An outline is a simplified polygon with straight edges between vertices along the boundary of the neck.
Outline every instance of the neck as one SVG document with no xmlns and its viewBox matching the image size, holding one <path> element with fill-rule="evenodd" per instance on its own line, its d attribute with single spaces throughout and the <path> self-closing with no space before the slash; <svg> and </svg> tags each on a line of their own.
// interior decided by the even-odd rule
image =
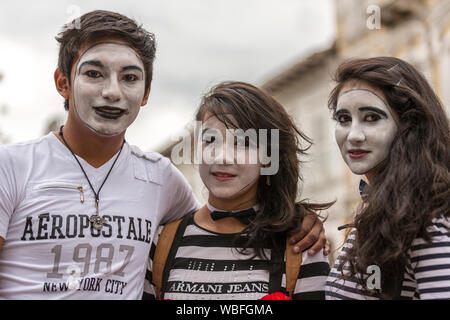
<svg viewBox="0 0 450 320">
<path fill-rule="evenodd" d="M 369 185 L 372 184 L 374 177 L 374 176 L 370 174 L 366 174 L 365 176 L 367 181 L 369 184 Z"/>
<path fill-rule="evenodd" d="M 238 233 L 243 231 L 247 227 L 238 220 L 231 217 L 224 218 L 216 221 L 213 220 L 210 215 L 210 211 L 205 205 L 195 214 L 194 218 L 197 224 L 208 230 L 220 233 Z M 257 187 L 257 182 L 252 187 L 243 194 L 239 196 L 229 199 L 218 198 L 209 192 L 208 203 L 218 210 L 229 211 L 241 210 L 249 208 L 257 204 L 257 199 L 256 195 Z"/>
<path fill-rule="evenodd" d="M 72 123 L 68 120 L 63 129 L 63 133 L 65 141 L 73 152 L 94 167 L 98 168 L 112 158 L 120 149 L 123 143 L 125 132 L 119 135 L 112 137 L 106 137 L 98 135 L 88 128 L 86 127 L 81 129 L 72 125 Z M 58 133 L 54 133 L 63 144 L 64 142 L 58 131 Z"/>
<path fill-rule="evenodd" d="M 223 218 L 219 220 L 215 221 L 211 218 L 210 213 L 211 213 L 205 204 L 200 210 L 195 213 L 194 217 L 194 221 L 201 227 L 207 230 L 219 233 L 226 234 L 233 234 L 242 232 L 246 226 L 238 220 L 231 217 Z"/>
<path fill-rule="evenodd" d="M 232 211 L 246 209 L 251 207 L 257 204 L 256 189 L 252 192 L 254 190 L 250 190 L 244 194 L 235 198 L 231 199 L 226 199 L 215 197 L 210 191 L 208 199 L 209 204 L 216 208 L 220 210 L 227 211 Z"/>
<path fill-rule="evenodd" d="M 369 185 L 373 185 L 373 183 L 387 166 L 388 159 L 385 159 L 382 161 L 366 173 L 364 174 L 367 180 Z"/>
<path fill-rule="evenodd" d="M 366 179 L 369 185 L 372 185 L 375 180 L 377 177 L 379 172 L 374 170 L 371 171 L 365 174 Z"/>
</svg>

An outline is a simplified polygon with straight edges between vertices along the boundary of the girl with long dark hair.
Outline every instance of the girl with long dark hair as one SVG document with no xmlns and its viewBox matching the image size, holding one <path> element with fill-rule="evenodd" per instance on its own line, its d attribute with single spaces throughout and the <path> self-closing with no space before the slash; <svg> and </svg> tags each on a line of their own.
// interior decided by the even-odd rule
<svg viewBox="0 0 450 320">
<path fill-rule="evenodd" d="M 197 135 L 201 138 L 198 151 L 202 161 L 199 165 L 200 176 L 209 192 L 208 204 L 182 221 L 178 227 L 165 263 L 159 297 L 163 299 L 261 299 L 265 295 L 289 291 L 293 299 L 324 299 L 324 285 L 329 272 L 329 262 L 322 252 L 310 257 L 306 251 L 301 255 L 301 264 L 297 265 L 292 290 L 288 290 L 286 271 L 291 264 L 286 262 L 286 256 L 290 254 L 289 237 L 306 215 L 328 208 L 331 204 L 314 204 L 303 201 L 298 202 L 298 184 L 301 179 L 299 157 L 304 155 L 311 142 L 297 127 L 282 106 L 273 98 L 261 89 L 243 82 L 224 82 L 214 87 L 203 97 L 195 119 L 203 124 Z M 257 153 L 256 161 L 252 162 L 250 152 L 266 149 L 271 163 L 262 160 L 261 153 Z M 273 172 L 263 175 L 264 169 L 276 168 Z M 236 130 L 254 135 L 238 136 Z M 242 151 L 243 158 L 239 161 L 239 151 Z M 230 157 L 230 149 L 234 152 Z"/>
<path fill-rule="evenodd" d="M 326 299 L 433 299 L 450 298 L 450 139 L 449 122 L 442 105 L 423 75 L 408 63 L 394 57 L 377 57 L 373 58 L 349 60 L 338 67 L 335 77 L 336 86 L 330 94 L 329 107 L 336 122 L 335 136 L 344 160 L 353 173 L 366 176 L 368 183 L 362 182 L 360 187 L 364 201 L 357 212 L 347 240 L 327 280 Z"/>
</svg>

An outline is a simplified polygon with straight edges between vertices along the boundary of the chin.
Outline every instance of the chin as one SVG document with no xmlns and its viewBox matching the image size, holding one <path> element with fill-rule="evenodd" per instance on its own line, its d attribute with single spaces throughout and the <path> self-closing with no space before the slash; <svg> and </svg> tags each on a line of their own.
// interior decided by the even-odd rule
<svg viewBox="0 0 450 320">
<path fill-rule="evenodd" d="M 362 168 L 352 169 L 350 168 L 353 174 L 363 176 L 363 175 L 367 176 L 368 175 L 372 175 L 376 174 L 377 170 L 373 167 L 369 167 L 371 168 Z"/>
<path fill-rule="evenodd" d="M 370 168 L 358 166 L 348 165 L 349 168 L 353 174 L 358 175 L 364 175 L 369 171 L 372 169 Z"/>
<path fill-rule="evenodd" d="M 96 127 L 87 126 L 98 135 L 104 136 L 107 137 L 111 137 L 116 136 L 122 133 L 123 131 L 123 130 L 115 128 L 107 127 L 102 127 L 98 126 L 95 128 Z"/>
<path fill-rule="evenodd" d="M 119 135 L 123 132 L 119 131 L 105 131 L 107 132 L 103 132 L 99 133 L 99 134 L 109 137 L 111 137 Z"/>
<path fill-rule="evenodd" d="M 236 192 L 237 191 L 229 190 L 209 190 L 210 193 L 215 197 L 219 199 L 231 200 L 238 196 L 239 196 L 244 192 L 240 191 Z"/>
</svg>

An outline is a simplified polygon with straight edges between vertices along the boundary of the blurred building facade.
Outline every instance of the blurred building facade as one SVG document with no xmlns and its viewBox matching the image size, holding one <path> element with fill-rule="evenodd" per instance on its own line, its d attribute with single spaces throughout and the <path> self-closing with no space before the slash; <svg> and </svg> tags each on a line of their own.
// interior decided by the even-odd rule
<svg viewBox="0 0 450 320">
<path fill-rule="evenodd" d="M 330 77 L 342 61 L 352 57 L 393 56 L 406 60 L 423 72 L 445 105 L 448 116 L 450 112 L 450 0 L 336 0 L 336 20 L 337 32 L 334 44 L 326 50 L 314 53 L 269 79 L 262 86 L 283 104 L 303 132 L 314 141 L 306 163 L 302 168 L 304 182 L 301 187 L 301 198 L 307 198 L 314 202 L 337 200 L 336 204 L 326 212 L 328 218 L 325 224 L 327 236 L 331 241 L 333 249 L 337 249 L 344 239 L 344 231 L 337 231 L 337 226 L 350 222 L 360 201 L 358 189 L 360 177 L 354 175 L 350 172 L 342 159 L 334 138 L 334 125 L 327 107 L 328 96 L 334 85 Z M 191 184 L 199 200 L 205 202 L 207 193 L 200 179 L 196 168 L 192 165 L 177 165 Z M 169 158 L 175 142 L 161 152 Z"/>
<path fill-rule="evenodd" d="M 336 0 L 337 37 L 334 45 L 327 50 L 313 54 L 267 81 L 263 86 L 283 104 L 304 132 L 313 139 L 314 144 L 310 151 L 310 159 L 303 169 L 305 181 L 302 196 L 317 201 L 337 200 L 336 204 L 329 210 L 326 225 L 327 234 L 336 249 L 342 242 L 345 232 L 337 232 L 337 226 L 350 222 L 360 201 L 358 189 L 360 177 L 354 175 L 350 172 L 342 159 L 334 138 L 334 123 L 327 108 L 328 95 L 334 86 L 331 76 L 342 61 L 352 57 L 394 56 L 410 62 L 424 74 L 443 102 L 449 116 L 450 112 L 450 1 L 444 0 Z"/>
<path fill-rule="evenodd" d="M 1 121 L 3 121 L 4 116 L 7 115 L 8 111 L 8 107 L 2 102 L 4 101 L 0 101 L 0 145 L 3 144 L 7 144 L 9 141 L 9 137 L 4 134 L 2 130 Z M 4 77 L 1 71 L 0 72 L 0 85 Z"/>
</svg>

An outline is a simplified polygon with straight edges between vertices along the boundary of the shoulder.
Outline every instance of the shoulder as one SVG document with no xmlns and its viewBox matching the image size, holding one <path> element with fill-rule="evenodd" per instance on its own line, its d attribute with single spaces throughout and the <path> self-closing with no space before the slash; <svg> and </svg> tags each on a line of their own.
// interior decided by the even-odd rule
<svg viewBox="0 0 450 320">
<path fill-rule="evenodd" d="M 33 159 L 42 159 L 42 157 L 48 156 L 51 152 L 48 151 L 51 149 L 49 140 L 51 139 L 49 135 L 36 139 L 12 144 L 4 145 L 0 145 L 0 167 L 13 167 L 20 168 L 29 166 L 33 164 Z"/>
<path fill-rule="evenodd" d="M 144 152 L 138 147 L 130 144 L 130 150 L 132 158 L 136 159 L 138 161 L 145 163 L 145 165 L 154 168 L 159 168 L 164 169 L 169 171 L 165 172 L 170 174 L 174 167 L 169 159 L 161 154 L 157 152 L 150 151 Z"/>
<path fill-rule="evenodd" d="M 159 153 L 155 152 L 145 152 L 136 146 L 132 145 L 129 145 L 130 151 L 130 157 L 135 170 L 135 174 L 138 179 L 145 181 L 150 181 L 162 185 L 167 181 L 167 177 L 171 175 L 173 170 L 173 166 L 168 158 L 165 157 Z"/>
<path fill-rule="evenodd" d="M 438 217 L 440 218 L 435 218 L 432 220 L 432 224 L 427 230 L 432 238 L 438 237 L 449 237 L 450 227 L 450 218 L 448 217 Z"/>
<path fill-rule="evenodd" d="M 426 241 L 425 239 L 421 238 L 417 238 L 413 241 L 411 249 L 413 255 L 422 255 L 428 253 L 432 249 L 441 251 L 443 250 L 450 251 L 450 218 L 446 217 L 440 217 L 432 219 L 432 223 L 427 229 L 428 234 L 430 237 L 430 241 Z"/>
<path fill-rule="evenodd" d="M 6 154 L 10 154 L 11 156 L 15 156 L 20 157 L 20 154 L 17 153 L 20 152 L 32 150 L 38 148 L 38 147 L 47 145 L 49 138 L 50 140 L 50 135 L 48 135 L 43 137 L 36 139 L 20 142 L 12 144 L 2 145 L 0 145 L 0 156 L 5 156 Z"/>
<path fill-rule="evenodd" d="M 186 213 L 186 215 L 181 218 L 177 220 L 172 221 L 165 224 L 161 224 L 159 225 L 155 234 L 154 242 L 157 243 L 161 237 L 167 237 L 167 234 L 173 234 L 178 231 L 178 230 L 183 222 L 185 227 L 182 227 L 184 230 L 186 226 L 193 224 L 193 217 L 195 213 L 195 211 L 191 211 L 191 212 Z"/>
<path fill-rule="evenodd" d="M 450 293 L 448 290 L 450 283 L 449 271 L 450 259 L 450 222 L 449 218 L 442 217 L 433 219 L 432 224 L 427 229 L 430 241 L 418 238 L 413 241 L 410 252 L 411 265 L 418 288 L 420 299 L 446 299 L 450 298 Z"/>
<path fill-rule="evenodd" d="M 302 254 L 302 266 L 306 266 L 307 265 L 312 264 L 316 265 L 325 264 L 328 266 L 329 266 L 329 262 L 328 257 L 323 254 L 323 250 L 321 250 L 321 251 L 312 256 L 307 253 L 307 251 L 303 251 Z"/>
<path fill-rule="evenodd" d="M 169 160 L 163 156 L 159 153 L 155 152 L 145 152 L 140 149 L 140 148 L 134 145 L 130 145 L 130 147 L 131 155 L 136 158 L 140 159 L 144 161 L 147 161 L 151 163 L 157 163 L 161 161 L 165 161 L 163 160 L 165 159 Z"/>
</svg>

